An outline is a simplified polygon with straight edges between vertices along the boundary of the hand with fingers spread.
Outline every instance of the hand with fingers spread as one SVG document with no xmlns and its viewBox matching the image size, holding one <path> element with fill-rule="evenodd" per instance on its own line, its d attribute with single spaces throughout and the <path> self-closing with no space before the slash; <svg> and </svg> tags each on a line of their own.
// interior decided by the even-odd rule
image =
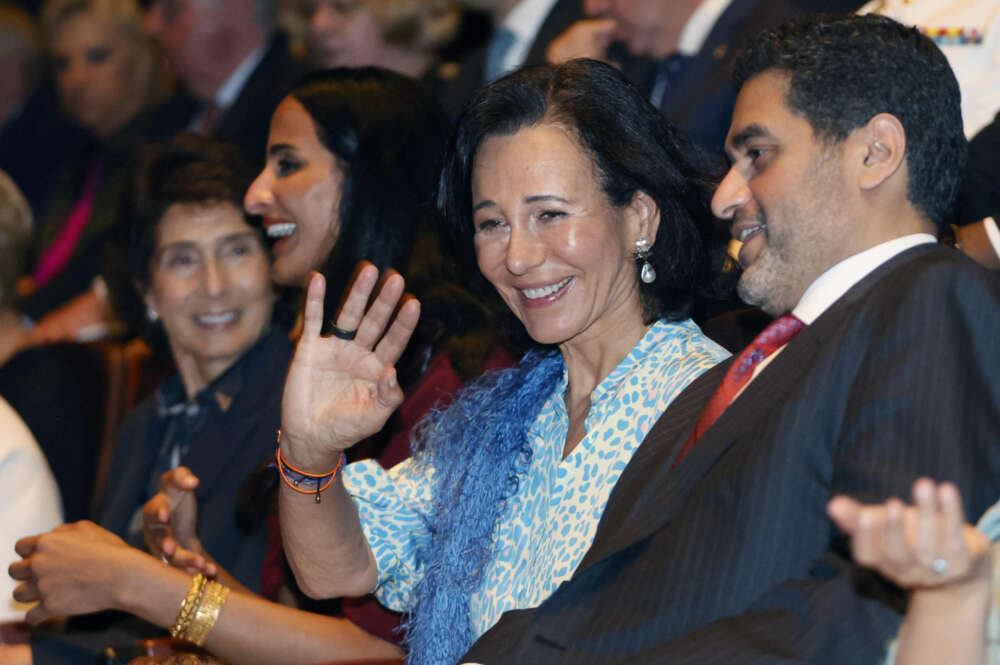
<svg viewBox="0 0 1000 665">
<path fill-rule="evenodd" d="M 419 304 L 415 299 L 403 297 L 404 283 L 401 276 L 393 272 L 386 274 L 370 306 L 366 306 L 379 282 L 378 270 L 368 263 L 359 271 L 335 322 L 339 335 L 321 336 L 325 281 L 319 273 L 312 275 L 307 292 L 303 330 L 289 372 L 282 404 L 282 452 L 288 459 L 308 471 L 324 471 L 334 467 L 340 454 L 355 443 L 379 431 L 404 396 L 397 382 L 394 365 L 405 348 L 419 318 Z"/>
<path fill-rule="evenodd" d="M 923 477 L 913 484 L 913 506 L 894 498 L 882 504 L 866 505 L 844 496 L 837 496 L 828 504 L 828 512 L 838 526 L 851 536 L 851 552 L 859 564 L 872 568 L 893 582 L 912 591 L 909 607 L 900 635 L 894 663 L 900 665 L 947 662 L 965 665 L 982 665 L 985 652 L 986 634 L 985 625 L 992 602 L 993 549 L 986 535 L 966 523 L 958 490 L 950 482 L 939 485 Z"/>
<path fill-rule="evenodd" d="M 20 539 L 14 549 L 23 559 L 10 565 L 9 575 L 22 583 L 14 591 L 13 597 L 20 602 L 40 602 L 25 616 L 28 622 L 34 624 L 52 617 L 93 612 L 116 607 L 125 579 L 133 564 L 135 557 L 145 557 L 143 553 L 130 547 L 119 537 L 91 522 L 83 521 L 58 527 L 47 533 Z"/>
<path fill-rule="evenodd" d="M 196 533 L 197 519 L 197 504 L 194 491 L 200 481 L 187 467 L 181 466 L 163 474 L 160 485 L 160 491 L 145 504 L 142 511 L 144 540 L 151 554 L 190 574 L 204 573 L 210 577 L 218 573 L 217 566 L 206 553 Z"/>
</svg>

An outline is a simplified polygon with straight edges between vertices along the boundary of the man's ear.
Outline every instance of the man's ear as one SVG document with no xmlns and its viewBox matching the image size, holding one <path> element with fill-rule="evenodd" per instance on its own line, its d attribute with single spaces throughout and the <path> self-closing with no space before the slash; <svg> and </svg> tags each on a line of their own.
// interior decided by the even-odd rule
<svg viewBox="0 0 1000 665">
<path fill-rule="evenodd" d="M 626 223 L 633 241 L 642 238 L 646 239 L 650 248 L 654 246 L 660 221 L 660 210 L 655 200 L 644 191 L 638 190 L 632 200 L 626 207 Z"/>
<path fill-rule="evenodd" d="M 898 172 L 905 159 L 906 143 L 905 130 L 897 117 L 887 113 L 882 113 L 873 117 L 863 126 L 853 132 L 853 138 L 859 146 L 859 151 L 862 156 L 862 162 L 859 168 L 859 186 L 864 190 L 874 190 Z"/>
</svg>

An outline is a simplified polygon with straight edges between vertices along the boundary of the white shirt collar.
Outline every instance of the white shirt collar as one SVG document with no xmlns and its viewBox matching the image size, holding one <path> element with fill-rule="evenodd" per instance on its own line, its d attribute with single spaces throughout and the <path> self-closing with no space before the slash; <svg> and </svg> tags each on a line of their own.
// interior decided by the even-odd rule
<svg viewBox="0 0 1000 665">
<path fill-rule="evenodd" d="M 935 236 L 925 233 L 918 233 L 897 238 L 880 244 L 847 258 L 828 269 L 807 288 L 792 313 L 806 324 L 811 324 L 838 299 L 852 287 L 877 268 L 892 258 L 906 250 L 919 245 L 937 242 Z"/>
<path fill-rule="evenodd" d="M 728 8 L 733 0 L 703 0 L 691 15 L 680 36 L 676 51 L 682 54 L 691 56 L 695 55 L 700 51 L 712 29 L 718 21 L 721 16 Z"/>
<path fill-rule="evenodd" d="M 502 27 L 511 31 L 515 36 L 515 42 L 507 51 L 503 60 L 503 69 L 508 72 L 522 65 L 527 57 L 530 48 L 543 24 L 554 6 L 557 0 L 521 0 L 509 13 L 502 23 Z"/>
<path fill-rule="evenodd" d="M 215 104 L 221 109 L 226 109 L 233 104 L 252 73 L 263 58 L 266 48 L 266 44 L 262 44 L 251 52 L 218 89 L 214 97 Z"/>
</svg>

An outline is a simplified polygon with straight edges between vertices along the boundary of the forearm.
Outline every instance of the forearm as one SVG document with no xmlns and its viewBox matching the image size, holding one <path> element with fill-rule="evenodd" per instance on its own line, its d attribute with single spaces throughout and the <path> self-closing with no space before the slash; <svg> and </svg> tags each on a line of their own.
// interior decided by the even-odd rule
<svg viewBox="0 0 1000 665">
<path fill-rule="evenodd" d="M 294 665 L 336 660 L 353 660 L 401 657 L 401 653 L 394 645 L 370 635 L 348 621 L 305 612 L 267 601 L 256 595 L 230 592 L 204 647 L 225 661 L 245 665 L 268 665 L 278 662 Z M 120 608 L 166 629 L 170 629 L 193 578 L 182 572 L 161 564 L 151 557 L 144 556 L 142 561 L 131 567 L 125 576 Z"/>
<path fill-rule="evenodd" d="M 960 594 L 950 590 L 917 590 L 912 594 L 908 611 L 901 628 L 894 665 L 938 665 L 945 662 L 957 665 L 984 665 L 987 634 L 987 623 L 992 600 L 990 584 L 985 582 L 968 585 Z"/>
<path fill-rule="evenodd" d="M 355 505 L 343 484 L 342 478 L 338 476 L 329 488 L 323 492 L 321 502 L 317 503 L 313 494 L 301 494 L 282 484 L 279 496 L 279 510 L 282 536 L 286 555 L 300 587 L 307 594 L 316 598 L 366 595 L 374 589 L 378 580 L 377 566 L 362 529 Z"/>
</svg>

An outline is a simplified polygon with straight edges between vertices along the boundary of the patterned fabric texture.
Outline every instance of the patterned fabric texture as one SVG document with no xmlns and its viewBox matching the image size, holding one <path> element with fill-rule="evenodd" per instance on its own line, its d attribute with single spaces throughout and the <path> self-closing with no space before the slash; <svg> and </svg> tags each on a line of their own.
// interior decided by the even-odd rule
<svg viewBox="0 0 1000 665">
<path fill-rule="evenodd" d="M 487 566 L 480 590 L 470 598 L 470 617 L 477 636 L 489 629 L 505 611 L 536 606 L 546 599 L 561 582 L 569 578 L 590 545 L 611 490 L 632 455 L 669 403 L 695 378 L 727 356 L 724 350 L 706 337 L 690 320 L 672 324 L 659 320 L 592 393 L 585 437 L 565 460 L 562 454 L 569 424 L 563 398 L 567 385 L 566 370 L 529 431 L 532 461 L 518 484 L 518 492 L 509 500 L 494 536 L 493 561 Z M 434 495 L 434 467 L 413 457 L 386 471 L 373 461 L 360 461 L 345 468 L 344 482 L 355 501 L 366 537 L 378 563 L 379 583 L 375 596 L 389 608 L 406 612 L 414 606 L 413 590 L 422 574 L 429 538 L 430 509 Z"/>
</svg>

